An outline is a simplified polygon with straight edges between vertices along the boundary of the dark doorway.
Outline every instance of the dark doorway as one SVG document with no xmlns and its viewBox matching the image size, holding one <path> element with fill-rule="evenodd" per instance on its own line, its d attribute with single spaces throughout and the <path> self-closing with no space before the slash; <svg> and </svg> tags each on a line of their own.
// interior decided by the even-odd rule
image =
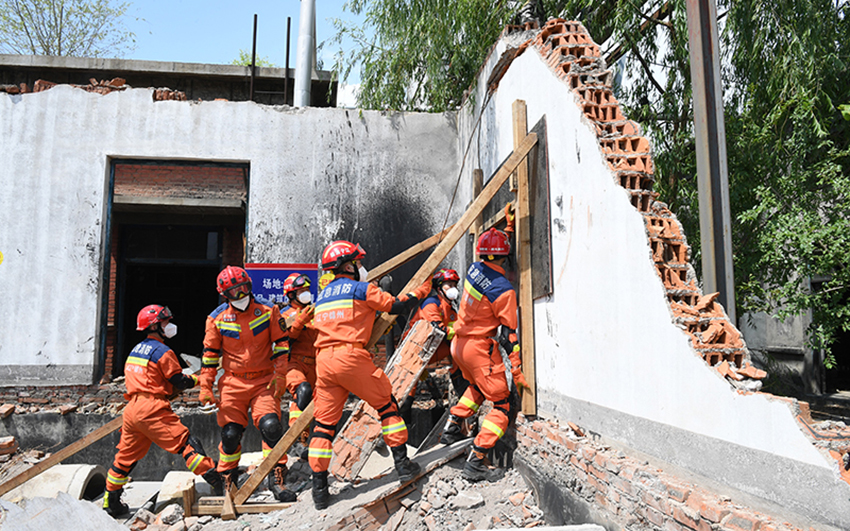
<svg viewBox="0 0 850 531">
<path fill-rule="evenodd" d="M 139 310 L 151 303 L 168 306 L 174 314 L 173 322 L 178 326 L 178 334 L 167 343 L 177 354 L 184 353 L 200 357 L 206 316 L 218 305 L 218 295 L 215 289 L 215 280 L 221 266 L 221 252 L 222 230 L 216 227 L 178 226 L 172 225 L 129 225 L 121 227 L 122 240 L 119 253 L 118 338 L 113 377 L 123 374 L 124 361 L 130 349 L 145 336 L 136 330 L 136 318 Z"/>
<path fill-rule="evenodd" d="M 831 351 L 835 359 L 837 365 L 833 368 L 824 370 L 826 390 L 829 393 L 840 391 L 850 391 L 850 332 L 844 331 L 838 334 L 836 341 L 832 344 Z"/>
</svg>

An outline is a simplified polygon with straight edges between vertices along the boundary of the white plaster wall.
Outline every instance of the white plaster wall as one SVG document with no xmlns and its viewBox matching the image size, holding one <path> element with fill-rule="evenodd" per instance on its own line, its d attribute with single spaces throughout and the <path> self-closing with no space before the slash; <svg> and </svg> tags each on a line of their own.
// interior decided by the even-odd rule
<svg viewBox="0 0 850 531">
<path fill-rule="evenodd" d="M 441 228 L 458 172 L 456 119 L 454 115 L 390 114 L 333 109 L 272 107 L 243 102 L 153 102 L 151 89 L 134 89 L 101 96 L 63 85 L 38 94 L 0 95 L 0 251 L 4 254 L 0 269 L 6 318 L 0 320 L 0 383 L 91 383 L 99 335 L 110 157 L 246 162 L 251 165 L 247 237 L 248 262 L 317 262 L 321 248 L 333 237 L 345 237 L 371 241 L 366 264 L 372 266 L 398 252 L 399 239 L 393 230 L 429 236 Z M 449 224 L 461 213 L 470 193 L 461 191 Z"/>
<path fill-rule="evenodd" d="M 624 413 L 828 469 L 830 465 L 802 434 L 787 406 L 758 395 L 740 396 L 692 350 L 684 332 L 672 324 L 664 287 L 654 268 L 641 214 L 630 205 L 627 192 L 616 184 L 602 154 L 590 123 L 583 116 L 571 90 L 549 69 L 535 49 L 530 48 L 512 63 L 487 107 L 481 122 L 481 145 L 472 148 L 487 176 L 512 151 L 511 106 L 516 99 L 526 100 L 529 128 L 545 114 L 547 118 L 554 295 L 535 302 L 535 331 L 538 402 L 544 414 L 557 417 L 553 407 L 559 394 Z M 470 135 L 477 111 L 461 113 L 462 145 Z M 479 78 L 486 81 L 490 70 L 506 46 L 501 42 Z M 485 101 L 483 80 L 478 86 L 477 107 Z"/>
</svg>

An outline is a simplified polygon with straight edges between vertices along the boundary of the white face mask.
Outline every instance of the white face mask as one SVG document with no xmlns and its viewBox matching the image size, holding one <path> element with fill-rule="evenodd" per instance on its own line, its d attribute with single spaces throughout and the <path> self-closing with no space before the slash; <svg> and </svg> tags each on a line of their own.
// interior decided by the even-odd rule
<svg viewBox="0 0 850 531">
<path fill-rule="evenodd" d="M 459 291 L 457 287 L 452 287 L 445 290 L 444 289 L 444 294 L 448 300 L 456 300 L 459 294 Z"/>
<path fill-rule="evenodd" d="M 358 267 L 359 276 L 359 280 L 362 282 L 366 282 L 368 277 L 368 272 L 362 265 Z"/>
<path fill-rule="evenodd" d="M 297 297 L 298 301 L 306 305 L 306 304 L 310 304 L 312 301 L 312 295 L 310 291 L 305 291 L 297 295 Z"/>
<path fill-rule="evenodd" d="M 170 322 L 162 328 L 162 333 L 166 338 L 170 338 L 174 337 L 177 333 L 177 326 Z"/>
<path fill-rule="evenodd" d="M 240 311 L 244 311 L 248 307 L 250 303 L 250 296 L 247 296 L 235 301 L 230 301 L 230 304 L 235 308 Z"/>
</svg>

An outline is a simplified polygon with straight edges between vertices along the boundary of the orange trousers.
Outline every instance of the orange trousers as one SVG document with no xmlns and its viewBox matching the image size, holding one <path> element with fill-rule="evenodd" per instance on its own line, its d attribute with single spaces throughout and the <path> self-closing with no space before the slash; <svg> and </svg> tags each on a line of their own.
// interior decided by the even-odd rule
<svg viewBox="0 0 850 531">
<path fill-rule="evenodd" d="M 494 403 L 494 407 L 483 420 L 481 429 L 475 439 L 473 444 L 480 449 L 485 450 L 492 448 L 503 435 L 508 426 L 510 407 L 509 398 L 510 392 L 503 362 L 498 347 L 492 338 L 465 336 L 456 336 L 452 343 L 452 357 L 460 368 L 464 377 L 470 384 L 457 404 L 449 410 L 451 414 L 463 419 L 468 418 L 475 414 L 485 399 Z"/>
<path fill-rule="evenodd" d="M 305 382 L 310 383 L 315 395 L 316 381 L 316 359 L 311 357 L 292 355 L 287 368 L 286 381 L 287 390 L 294 399 L 290 401 L 289 408 L 289 418 L 288 422 L 290 426 L 300 417 L 301 411 L 297 406 L 295 399 L 296 391 L 299 385 Z"/>
<path fill-rule="evenodd" d="M 317 377 L 315 395 L 315 424 L 309 445 L 309 462 L 313 472 L 323 472 L 328 470 L 332 454 L 332 443 L 337 424 L 341 418 L 344 405 L 350 393 L 354 393 L 377 411 L 381 418 L 383 437 L 389 447 L 401 446 L 407 442 L 408 434 L 406 425 L 398 412 L 398 406 L 392 394 L 392 386 L 384 371 L 373 364 L 370 353 L 357 345 L 345 344 L 321 349 L 317 354 Z"/>
<path fill-rule="evenodd" d="M 182 453 L 189 470 L 200 476 L 216 466 L 212 459 L 197 453 L 193 447 L 187 444 L 190 432 L 171 408 L 170 402 L 164 397 L 156 397 L 152 395 L 132 394 L 124 411 L 120 439 L 112 467 L 108 470 L 106 487 L 108 491 L 120 490 L 129 481 L 129 474 L 134 465 L 146 455 L 152 443 L 156 444 L 170 453 L 175 454 Z"/>
<path fill-rule="evenodd" d="M 249 407 L 254 425 L 259 428 L 259 422 L 262 417 L 271 413 L 280 417 L 280 400 L 274 397 L 274 388 L 267 388 L 274 374 L 272 371 L 265 375 L 251 379 L 241 377 L 226 371 L 219 380 L 220 403 L 217 419 L 218 424 L 221 428 L 230 423 L 234 423 L 246 428 L 249 423 L 248 411 Z M 237 468 L 241 455 L 242 448 L 241 443 L 234 454 L 225 454 L 220 443 L 218 470 L 223 472 Z M 271 451 L 271 447 L 263 439 L 262 448 L 264 458 Z M 279 464 L 287 464 L 287 457 L 285 453 L 279 460 Z"/>
</svg>

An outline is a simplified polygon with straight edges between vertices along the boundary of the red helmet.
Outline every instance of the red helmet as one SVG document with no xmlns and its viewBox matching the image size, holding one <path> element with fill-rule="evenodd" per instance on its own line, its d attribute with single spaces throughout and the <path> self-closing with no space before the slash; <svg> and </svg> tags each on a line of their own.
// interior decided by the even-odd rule
<svg viewBox="0 0 850 531">
<path fill-rule="evenodd" d="M 311 285 L 309 277 L 305 274 L 293 273 L 285 279 L 283 286 L 283 293 L 288 296 L 292 292 L 304 287 L 308 287 Z"/>
<path fill-rule="evenodd" d="M 440 269 L 433 275 L 432 280 L 432 286 L 436 288 L 448 281 L 459 282 L 460 278 L 456 270 L 450 269 Z"/>
<path fill-rule="evenodd" d="M 503 232 L 494 228 L 492 228 L 481 235 L 478 240 L 476 248 L 476 253 L 480 256 L 486 256 L 490 255 L 497 256 L 507 256 L 510 252 L 510 244 L 508 236 Z"/>
<path fill-rule="evenodd" d="M 323 252 L 322 257 L 322 269 L 329 270 L 336 270 L 347 262 L 364 258 L 366 254 L 360 245 L 343 240 L 339 240 L 328 245 Z"/>
<path fill-rule="evenodd" d="M 137 314 L 137 329 L 135 330 L 141 331 L 161 322 L 172 318 L 173 314 L 168 307 L 153 304 L 145 307 Z"/>
<path fill-rule="evenodd" d="M 221 271 L 217 278 L 217 289 L 219 293 L 229 300 L 237 300 L 249 295 L 252 290 L 252 285 L 251 280 L 246 271 L 240 267 L 228 266 Z"/>
</svg>

